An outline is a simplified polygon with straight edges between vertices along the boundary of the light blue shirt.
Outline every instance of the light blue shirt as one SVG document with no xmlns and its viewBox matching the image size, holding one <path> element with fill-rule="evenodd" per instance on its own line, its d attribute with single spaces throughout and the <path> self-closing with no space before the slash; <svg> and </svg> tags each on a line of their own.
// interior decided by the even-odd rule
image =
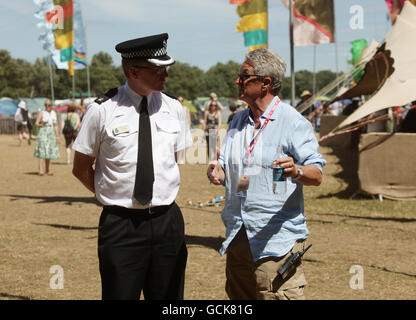
<svg viewBox="0 0 416 320">
<path fill-rule="evenodd" d="M 280 257 L 288 253 L 298 239 L 306 239 L 309 234 L 304 213 L 303 186 L 294 179 L 289 178 L 284 182 L 278 182 L 280 188 L 286 188 L 286 192 L 275 193 L 273 189 L 273 170 L 269 167 L 276 158 L 276 148 L 281 145 L 284 155 L 292 157 L 297 165 L 314 165 L 321 171 L 326 162 L 318 152 L 319 146 L 310 122 L 306 119 L 290 105 L 280 102 L 277 107 L 264 130 L 258 135 L 259 139 L 251 154 L 249 170 L 243 164 L 242 159 L 247 155 L 246 148 L 253 138 L 254 122 L 250 115 L 249 109 L 237 113 L 230 124 L 225 138 L 222 143 L 219 161 L 226 174 L 225 184 L 226 188 L 225 206 L 222 212 L 222 219 L 226 227 L 226 238 L 220 251 L 221 256 L 225 253 L 228 246 L 244 223 L 254 261 L 265 257 L 272 256 Z M 241 175 L 250 176 L 249 187 L 243 198 L 237 191 L 238 183 Z M 261 117 L 261 127 L 278 97 L 275 97 Z"/>
</svg>

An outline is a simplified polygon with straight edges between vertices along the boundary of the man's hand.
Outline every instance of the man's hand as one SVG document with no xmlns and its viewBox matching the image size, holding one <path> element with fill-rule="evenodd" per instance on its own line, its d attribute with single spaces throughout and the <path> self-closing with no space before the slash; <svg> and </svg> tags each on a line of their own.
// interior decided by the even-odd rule
<svg viewBox="0 0 416 320">
<path fill-rule="evenodd" d="M 75 153 L 72 174 L 79 180 L 80 180 L 85 187 L 92 192 L 95 193 L 94 182 L 94 172 L 93 165 L 95 161 L 95 158 L 81 153 L 76 151 Z"/>
<path fill-rule="evenodd" d="M 302 167 L 303 173 L 302 177 L 296 180 L 304 185 L 315 186 L 319 186 L 322 181 L 322 173 L 318 168 L 313 165 L 306 165 Z M 283 157 L 285 158 L 280 158 L 274 161 L 272 165 L 277 165 L 284 169 L 284 173 L 283 177 L 286 178 L 290 177 L 293 178 L 298 175 L 298 166 L 294 163 L 294 159 L 291 157 Z"/>
<path fill-rule="evenodd" d="M 219 163 L 218 160 L 214 160 L 216 161 L 211 161 L 207 169 L 207 176 L 210 181 L 214 184 L 217 185 L 222 185 L 225 180 L 225 173 L 223 169 Z M 217 159 L 219 158 L 220 151 L 218 147 L 216 151 L 217 155 Z"/>
<path fill-rule="evenodd" d="M 214 161 L 210 163 L 207 170 L 207 176 L 210 181 L 214 184 L 217 185 L 221 185 L 225 179 L 225 175 L 224 171 L 218 162 L 219 161 Z"/>
</svg>

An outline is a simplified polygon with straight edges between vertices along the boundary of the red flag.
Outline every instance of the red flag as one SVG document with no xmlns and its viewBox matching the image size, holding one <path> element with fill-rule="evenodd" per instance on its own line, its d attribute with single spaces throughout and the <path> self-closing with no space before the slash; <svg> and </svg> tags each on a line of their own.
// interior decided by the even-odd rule
<svg viewBox="0 0 416 320">
<path fill-rule="evenodd" d="M 240 4 L 253 1 L 254 0 L 230 0 L 230 4 Z"/>
</svg>

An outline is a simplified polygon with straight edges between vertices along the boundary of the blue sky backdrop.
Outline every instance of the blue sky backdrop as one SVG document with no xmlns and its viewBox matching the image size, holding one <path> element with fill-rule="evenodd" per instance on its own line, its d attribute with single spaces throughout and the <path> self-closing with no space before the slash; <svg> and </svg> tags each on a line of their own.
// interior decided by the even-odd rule
<svg viewBox="0 0 416 320">
<path fill-rule="evenodd" d="M 230 60 L 242 62 L 247 49 L 244 45 L 243 34 L 235 32 L 235 26 L 239 20 L 236 10 L 236 5 L 230 5 L 228 0 L 80 0 L 86 26 L 88 61 L 95 54 L 101 51 L 109 53 L 112 57 L 115 65 L 120 65 L 121 59 L 114 48 L 117 43 L 134 38 L 165 32 L 169 33 L 168 53 L 178 61 L 197 66 L 206 71 L 218 62 L 225 63 Z M 384 0 L 335 0 L 336 38 L 338 44 L 321 44 L 317 46 L 316 70 L 336 70 L 336 46 L 338 50 L 338 71 L 345 71 L 349 69 L 347 61 L 351 59 L 350 42 L 362 38 L 382 42 L 390 27 L 390 22 L 387 15 L 387 7 Z M 38 58 L 46 55 L 38 39 L 40 31 L 36 26 L 38 20 L 33 16 L 37 7 L 32 0 L 0 0 L 0 49 L 7 49 L 14 58 L 20 58 L 33 62 Z M 269 48 L 277 52 L 284 58 L 289 66 L 290 52 L 288 27 L 289 23 L 288 9 L 278 0 L 269 0 Z M 313 70 L 313 46 L 295 48 L 295 70 Z M 364 9 L 363 29 L 350 29 L 350 21 L 353 16 L 349 9 L 356 4 Z"/>
</svg>

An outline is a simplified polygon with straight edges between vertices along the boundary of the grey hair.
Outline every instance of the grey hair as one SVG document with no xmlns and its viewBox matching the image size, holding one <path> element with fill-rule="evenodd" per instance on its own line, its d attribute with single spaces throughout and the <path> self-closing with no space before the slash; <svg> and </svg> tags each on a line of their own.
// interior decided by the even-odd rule
<svg viewBox="0 0 416 320">
<path fill-rule="evenodd" d="M 268 76 L 272 78 L 271 88 L 271 92 L 277 96 L 280 91 L 282 85 L 286 69 L 286 64 L 284 60 L 276 53 L 266 48 L 258 48 L 247 53 L 245 59 L 253 66 L 255 74 L 263 76 Z"/>
<path fill-rule="evenodd" d="M 129 72 L 130 68 L 140 64 L 140 62 L 145 61 L 147 60 L 141 59 L 130 59 L 122 58 L 122 68 L 124 73 L 126 77 L 127 78 L 131 77 L 130 76 Z"/>
</svg>

